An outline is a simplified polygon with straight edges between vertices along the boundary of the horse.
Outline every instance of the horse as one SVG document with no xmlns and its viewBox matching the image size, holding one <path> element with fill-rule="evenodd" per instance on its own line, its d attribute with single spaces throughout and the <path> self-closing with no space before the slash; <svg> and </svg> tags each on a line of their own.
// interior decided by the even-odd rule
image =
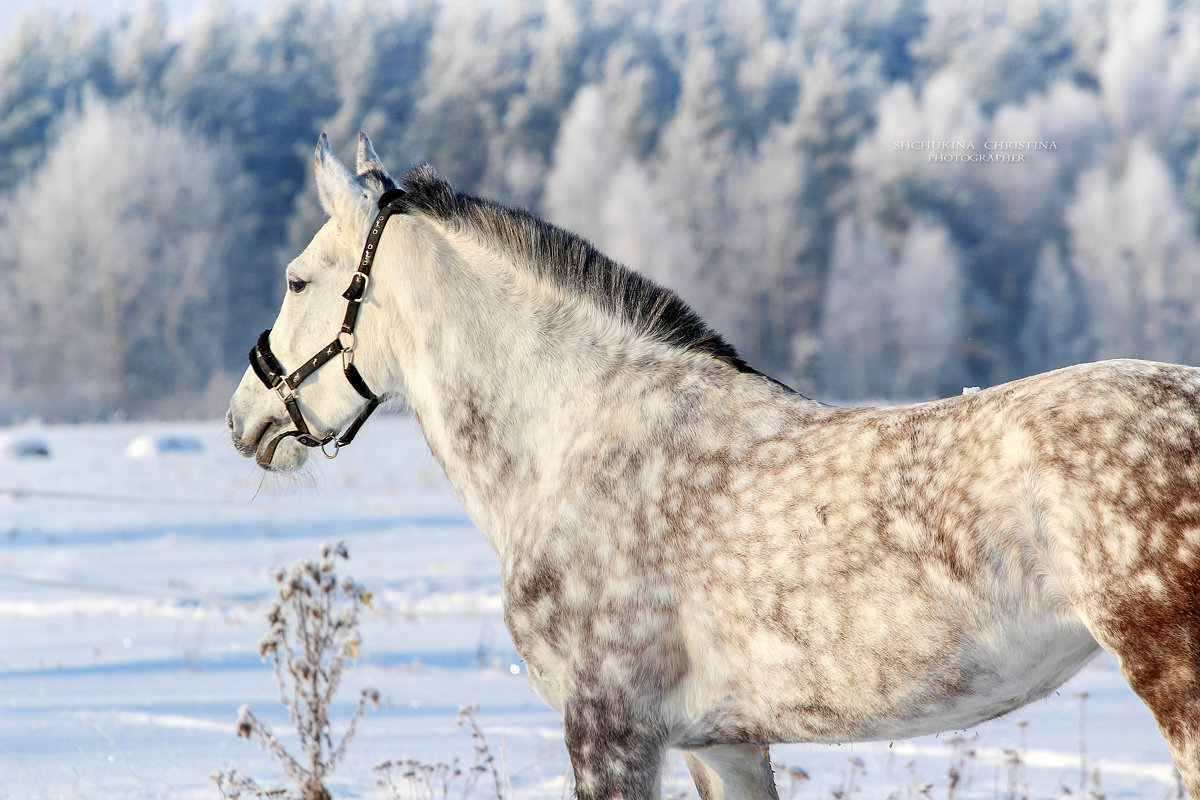
<svg viewBox="0 0 1200 800">
<path fill-rule="evenodd" d="M 704 800 L 777 798 L 767 747 L 782 742 L 838 743 L 898 739 L 973 726 L 1049 695 L 1103 647 L 1153 714 L 1192 797 L 1200 790 L 1200 369 L 1132 359 L 1082 364 L 942 400 L 888 408 L 841 408 L 813 401 L 754 369 L 673 292 L 604 256 L 584 240 L 524 212 L 458 192 L 426 165 L 395 182 L 362 134 L 354 172 L 337 160 L 323 134 L 315 153 L 316 185 L 328 219 L 286 271 L 287 291 L 274 326 L 259 339 L 227 415 L 235 448 L 269 470 L 297 469 L 315 449 L 346 446 L 377 404 L 402 395 L 471 518 L 499 556 L 505 621 L 537 695 L 559 713 L 580 799 L 655 797 L 667 749 L 680 749 Z"/>
</svg>

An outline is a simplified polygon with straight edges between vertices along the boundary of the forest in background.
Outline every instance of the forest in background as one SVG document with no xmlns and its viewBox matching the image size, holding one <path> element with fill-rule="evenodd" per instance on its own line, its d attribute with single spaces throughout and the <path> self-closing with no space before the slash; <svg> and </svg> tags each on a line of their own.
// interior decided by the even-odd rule
<svg viewBox="0 0 1200 800">
<path fill-rule="evenodd" d="M 278 0 L 259 15 L 214 1 L 183 22 L 152 2 L 111 23 L 47 11 L 28 13 L 0 45 L 0 422 L 218 414 L 258 331 L 271 323 L 283 292 L 283 268 L 321 223 L 309 164 L 320 131 L 350 160 L 358 131 L 367 131 L 395 175 L 428 161 L 460 189 L 531 209 L 677 291 L 762 370 L 826 400 L 932 398 L 1083 360 L 1123 355 L 1200 364 L 1200 4 L 1170 0 L 667 0 L 441 0 L 318 2 Z"/>
</svg>

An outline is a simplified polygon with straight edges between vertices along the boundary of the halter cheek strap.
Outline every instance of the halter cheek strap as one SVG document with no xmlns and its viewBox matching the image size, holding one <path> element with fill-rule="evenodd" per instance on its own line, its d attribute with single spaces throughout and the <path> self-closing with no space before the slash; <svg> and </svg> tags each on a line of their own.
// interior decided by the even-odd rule
<svg viewBox="0 0 1200 800">
<path fill-rule="evenodd" d="M 368 235 L 359 264 L 343 297 L 347 300 L 347 309 L 337 337 L 291 373 L 286 373 L 270 347 L 270 329 L 263 332 L 249 354 L 250 367 L 262 382 L 279 396 L 295 428 L 278 434 L 268 445 L 263 454 L 266 463 L 270 463 L 279 444 L 286 438 L 295 438 L 298 443 L 310 447 L 320 447 L 327 457 L 334 458 L 340 449 L 352 442 L 358 431 L 384 399 L 370 390 L 354 363 L 354 353 L 357 346 L 356 327 L 360 307 L 370 283 L 370 272 L 384 228 L 392 215 L 403 211 L 405 192 L 395 189 L 383 193 L 378 202 L 379 212 Z M 299 407 L 296 394 L 298 388 L 306 379 L 339 354 L 342 358 L 343 372 L 348 382 L 367 403 L 341 435 L 328 433 L 321 437 L 315 436 L 307 424 Z M 327 453 L 325 446 L 334 443 L 333 454 Z"/>
</svg>

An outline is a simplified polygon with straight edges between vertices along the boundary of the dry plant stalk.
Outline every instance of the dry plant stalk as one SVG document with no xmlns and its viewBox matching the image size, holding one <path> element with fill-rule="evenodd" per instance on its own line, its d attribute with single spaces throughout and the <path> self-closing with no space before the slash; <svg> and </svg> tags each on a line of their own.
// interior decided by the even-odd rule
<svg viewBox="0 0 1200 800">
<path fill-rule="evenodd" d="M 360 609 L 370 606 L 371 592 L 347 577 L 339 583 L 335 568 L 336 561 L 350 558 L 344 542 L 322 544 L 320 561 L 300 560 L 287 571 L 281 568 L 274 574 L 279 593 L 267 616 L 272 629 L 259 643 L 262 657 L 272 659 L 282 701 L 299 738 L 300 754 L 294 757 L 278 740 L 272 730 L 243 705 L 239 711 L 236 731 L 241 738 L 256 735 L 264 749 L 279 763 L 299 794 L 295 795 L 284 789 L 263 790 L 257 783 L 231 769 L 212 775 L 224 797 L 233 800 L 242 796 L 306 800 L 331 800 L 324 781 L 342 759 L 368 704 L 379 705 L 379 692 L 365 689 L 340 741 L 335 746 L 329 712 L 345 669 L 357 656 L 361 641 L 357 628 Z"/>
<path fill-rule="evenodd" d="M 475 717 L 478 705 L 467 705 L 460 708 L 457 720 L 458 725 L 468 727 L 475 743 L 473 760 L 470 766 L 464 769 L 456 757 L 449 762 L 425 763 L 412 758 L 385 761 L 373 767 L 378 777 L 377 782 L 391 800 L 468 800 L 481 777 L 486 774 L 491 777 L 492 787 L 487 800 L 504 800 L 505 794 L 500 773 L 496 765 L 496 759 Z"/>
</svg>

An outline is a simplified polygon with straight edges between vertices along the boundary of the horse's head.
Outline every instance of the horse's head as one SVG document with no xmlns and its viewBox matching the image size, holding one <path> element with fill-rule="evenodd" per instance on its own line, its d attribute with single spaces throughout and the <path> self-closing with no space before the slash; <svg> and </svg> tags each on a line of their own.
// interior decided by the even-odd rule
<svg viewBox="0 0 1200 800">
<path fill-rule="evenodd" d="M 286 269 L 286 295 L 273 327 L 264 333 L 250 355 L 251 362 L 231 400 L 228 418 L 236 450 L 272 471 L 301 467 L 313 447 L 321 447 L 329 452 L 346 443 L 396 381 L 383 357 L 382 328 L 378 304 L 370 283 L 370 266 L 388 213 L 396 211 L 403 196 L 379 160 L 366 136 L 360 134 L 356 176 L 335 157 L 322 134 L 315 155 L 316 181 L 322 206 L 330 217 L 303 252 Z"/>
</svg>

